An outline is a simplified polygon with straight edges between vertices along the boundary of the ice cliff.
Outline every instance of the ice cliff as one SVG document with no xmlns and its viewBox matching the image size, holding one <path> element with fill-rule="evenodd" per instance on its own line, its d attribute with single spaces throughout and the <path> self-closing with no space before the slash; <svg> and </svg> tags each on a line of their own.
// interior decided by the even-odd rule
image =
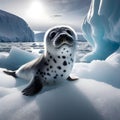
<svg viewBox="0 0 120 120">
<path fill-rule="evenodd" d="M 12 42 L 18 41 L 16 42 L 20 41 L 24 41 L 28 42 L 29 41 L 33 41 L 34 39 L 34 35 L 33 31 L 29 28 L 28 24 L 21 18 L 7 12 L 0 10 L 0 42 L 9 42 L 14 41 Z"/>
<path fill-rule="evenodd" d="M 82 27 L 83 32 L 84 36 L 91 45 L 93 47 L 93 51 L 85 56 L 82 60 L 87 62 L 91 62 L 92 60 L 97 59 L 103 60 L 105 59 L 119 48 L 120 42 L 120 6 L 120 1 L 118 0 L 92 0 L 91 3 L 90 8 L 86 17 L 84 20 Z"/>
<path fill-rule="evenodd" d="M 45 32 L 38 32 L 40 33 L 36 33 L 35 36 L 35 41 L 38 42 L 43 42 Z"/>
</svg>

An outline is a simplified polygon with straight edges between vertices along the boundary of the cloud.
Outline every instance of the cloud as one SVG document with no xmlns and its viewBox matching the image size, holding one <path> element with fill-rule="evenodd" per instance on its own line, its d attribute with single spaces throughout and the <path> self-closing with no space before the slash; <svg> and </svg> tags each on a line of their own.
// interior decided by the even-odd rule
<svg viewBox="0 0 120 120">
<path fill-rule="evenodd" d="M 60 14 L 56 14 L 49 17 L 59 18 L 63 16 Z"/>
</svg>

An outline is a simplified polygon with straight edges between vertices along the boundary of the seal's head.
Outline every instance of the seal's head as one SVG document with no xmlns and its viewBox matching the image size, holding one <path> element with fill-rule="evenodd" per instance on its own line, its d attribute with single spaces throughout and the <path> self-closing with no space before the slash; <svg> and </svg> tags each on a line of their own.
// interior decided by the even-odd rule
<svg viewBox="0 0 120 120">
<path fill-rule="evenodd" d="M 54 27 L 50 29 L 46 32 L 44 40 L 45 44 L 45 51 L 46 49 L 45 53 L 49 52 L 50 53 L 55 55 L 55 54 L 59 55 L 57 54 L 62 54 L 64 49 L 65 51 L 66 49 L 66 55 L 68 51 L 72 50 L 74 52 L 76 44 L 76 38 L 77 40 L 75 31 L 70 27 L 68 26 L 57 26 L 55 27 Z"/>
</svg>

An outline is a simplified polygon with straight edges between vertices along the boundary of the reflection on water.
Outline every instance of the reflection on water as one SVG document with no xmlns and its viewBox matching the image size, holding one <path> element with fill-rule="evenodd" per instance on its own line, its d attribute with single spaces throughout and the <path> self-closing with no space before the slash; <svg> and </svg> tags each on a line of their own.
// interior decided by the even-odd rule
<svg viewBox="0 0 120 120">
<path fill-rule="evenodd" d="M 14 46 L 20 48 L 29 52 L 34 52 L 43 53 L 44 51 L 43 42 L 16 42 L 12 43 L 0 43 L 0 52 L 9 52 L 12 47 Z M 81 57 L 82 57 L 86 54 L 91 51 L 91 46 L 86 42 L 77 42 L 77 46 L 76 57 L 76 61 L 79 62 Z"/>
</svg>

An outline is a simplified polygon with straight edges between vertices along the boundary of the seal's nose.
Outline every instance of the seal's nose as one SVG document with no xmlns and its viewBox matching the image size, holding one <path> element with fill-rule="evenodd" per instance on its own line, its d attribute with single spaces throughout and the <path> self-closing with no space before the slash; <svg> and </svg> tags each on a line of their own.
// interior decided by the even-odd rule
<svg viewBox="0 0 120 120">
<path fill-rule="evenodd" d="M 70 46 L 73 45 L 73 37 L 70 36 L 66 34 L 60 34 L 59 36 L 55 41 L 55 45 L 56 47 L 60 46 L 64 44 L 66 44 Z"/>
<path fill-rule="evenodd" d="M 61 34 L 58 39 L 58 41 L 60 41 L 64 43 L 65 42 L 71 44 L 73 43 L 73 38 L 72 37 L 67 35 L 68 34 Z"/>
</svg>

